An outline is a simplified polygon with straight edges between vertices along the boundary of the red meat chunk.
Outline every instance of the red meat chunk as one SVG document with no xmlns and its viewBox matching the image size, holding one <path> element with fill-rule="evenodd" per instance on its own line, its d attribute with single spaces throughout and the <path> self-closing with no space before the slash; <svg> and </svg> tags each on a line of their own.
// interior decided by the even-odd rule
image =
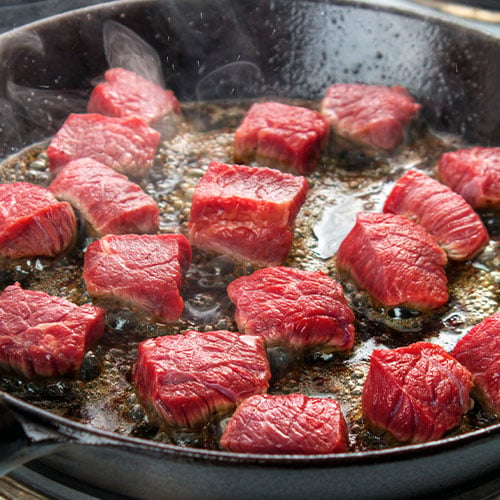
<svg viewBox="0 0 500 500">
<path fill-rule="evenodd" d="M 46 188 L 28 183 L 18 182 L 10 184 L 0 184 L 0 256 L 10 258 L 19 258 L 35 256 L 53 257 L 71 248 L 77 240 L 77 221 L 73 210 L 67 202 L 59 202 L 53 194 Z"/>
<path fill-rule="evenodd" d="M 159 227 L 159 209 L 154 199 L 148 195 L 136 184 L 132 182 L 125 176 L 105 165 L 88 158 L 83 158 L 71 162 L 60 172 L 48 188 L 60 199 L 66 200 L 75 207 L 98 234 L 155 233 Z"/>
<path fill-rule="evenodd" d="M 340 271 L 350 275 L 358 285 L 385 307 L 404 306 L 418 310 L 432 309 L 444 305 L 448 299 L 447 280 L 444 267 L 447 262 L 446 255 L 434 239 L 423 227 L 407 218 L 394 214 L 359 213 L 354 227 L 340 245 L 337 255 L 337 266 Z"/>
<path fill-rule="evenodd" d="M 149 124 L 153 124 L 168 114 L 180 112 L 180 104 L 171 90 L 166 90 L 133 72 L 122 68 L 113 68 L 105 72 L 105 81 L 97 85 L 91 94 L 87 107 L 88 113 L 95 113 L 115 117 L 137 117 Z"/>
<path fill-rule="evenodd" d="M 191 248 L 187 239 L 181 234 L 161 234 L 159 235 L 108 235 L 90 244 L 85 253 L 83 275 L 88 291 L 92 296 L 115 300 L 121 303 L 133 306 L 150 314 L 160 321 L 169 322 L 177 320 L 182 313 L 184 304 L 180 292 L 182 277 L 191 264 Z"/>
<path fill-rule="evenodd" d="M 217 162 L 211 162 L 207 171 L 197 186 L 193 197 L 189 225 L 189 237 L 192 245 L 225 254 L 259 265 L 279 265 L 284 261 L 290 251 L 293 240 L 293 224 L 306 196 L 308 185 L 305 177 L 295 176 L 272 169 L 235 165 L 229 165 Z"/>
<path fill-rule="evenodd" d="M 488 233 L 480 218 L 468 203 L 459 195 L 446 186 L 424 174 L 416 171 L 409 171 L 395 184 L 384 205 L 384 212 L 399 214 L 410 218 L 424 227 L 429 233 L 433 235 L 451 260 L 463 260 L 472 258 L 480 252 L 489 241 Z"/>
<path fill-rule="evenodd" d="M 230 298 L 236 305 L 235 319 L 241 332 L 253 335 L 261 335 L 265 340 L 267 345 L 284 344 L 299 350 L 318 346 L 328 350 L 347 350 L 352 348 L 354 343 L 354 315 L 347 302 L 341 286 L 334 280 L 321 272 L 311 272 L 285 267 L 271 267 L 259 270 L 248 276 L 243 276 L 230 283 L 227 290 Z"/>
<path fill-rule="evenodd" d="M 473 327 L 456 345 L 451 354 L 472 373 L 472 378 L 474 385 L 472 392 L 473 396 L 480 401 L 482 405 L 490 411 L 500 416 L 500 312 L 496 312 Z"/>
<path fill-rule="evenodd" d="M 150 127 L 140 119 L 133 117 L 119 118 L 90 113 L 88 114 L 70 114 L 50 143 L 47 149 L 50 173 L 57 174 L 68 162 L 81 158 L 91 158 L 112 168 L 130 177 L 141 178 L 147 175 L 153 163 L 160 139 L 160 133 Z"/>
<path fill-rule="evenodd" d="M 301 394 L 296 393 L 285 395 L 259 394 L 246 399 L 237 409 L 227 425 L 220 441 L 221 447 L 230 451 L 246 453 L 292 454 L 318 454 L 347 452 L 348 448 L 348 427 L 338 402 L 332 399 L 307 397 Z"/>
<path fill-rule="evenodd" d="M 461 195 L 472 207 L 480 209 L 489 207 L 500 208 L 500 147 L 489 148 L 475 147 L 468 149 L 463 149 L 443 154 L 438 165 L 438 175 L 442 182 Z"/>
<path fill-rule="evenodd" d="M 395 439 L 401 442 L 419 443 L 438 439 L 446 432 L 459 424 L 463 414 L 470 410 L 472 404 L 469 395 L 472 384 L 470 372 L 439 346 L 424 342 L 418 342 L 409 346 L 396 349 L 382 349 L 373 351 L 368 374 L 363 388 L 362 401 L 363 415 L 368 424 L 376 429 L 389 432 Z"/>
<path fill-rule="evenodd" d="M 49 295 L 43 292 L 25 290 L 17 283 L 6 288 L 0 295 L 0 367 L 11 370 L 27 378 L 44 377 L 73 376 L 77 374 L 81 366 L 85 352 L 95 345 L 104 332 L 104 313 L 100 308 L 87 304 L 79 306 L 63 298 Z"/>
<path fill-rule="evenodd" d="M 321 111 L 327 119 L 333 134 L 333 138 L 338 146 L 344 143 L 357 145 L 371 152 L 384 151 L 391 151 L 400 145 L 403 141 L 408 123 L 418 115 L 421 105 L 415 102 L 406 89 L 399 86 L 389 87 L 359 84 L 347 84 L 339 83 L 331 86 L 327 89 L 321 104 Z"/>
<path fill-rule="evenodd" d="M 146 409 L 151 421 L 161 428 L 191 428 L 202 427 L 217 415 L 230 412 L 247 397 L 267 390 L 271 374 L 263 343 L 261 338 L 222 330 L 203 333 L 191 330 L 183 334 L 159 337 L 141 342 L 138 348 L 138 359 L 134 369 L 133 377 L 140 400 Z"/>
<path fill-rule="evenodd" d="M 260 163 L 281 168 L 288 168 L 292 171 L 301 174 L 306 174 L 313 171 L 327 142 L 328 134 L 328 125 L 326 120 L 320 113 L 306 108 L 273 102 L 253 103 L 235 134 L 234 156 L 237 163 L 249 163 L 254 160 Z"/>
</svg>

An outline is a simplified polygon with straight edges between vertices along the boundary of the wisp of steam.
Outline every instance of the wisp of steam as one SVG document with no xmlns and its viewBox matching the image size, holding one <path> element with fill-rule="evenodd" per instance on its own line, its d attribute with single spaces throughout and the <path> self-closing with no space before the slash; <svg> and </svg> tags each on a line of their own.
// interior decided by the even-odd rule
<svg viewBox="0 0 500 500">
<path fill-rule="evenodd" d="M 30 123 L 34 126 L 44 130 L 46 134 L 52 133 L 60 124 L 70 112 L 84 112 L 86 105 L 86 97 L 83 90 L 71 90 L 27 87 L 14 82 L 11 77 L 7 76 L 5 89 L 7 100 L 2 105 L 3 115 L 0 128 L 1 137 L 12 137 L 19 132 L 15 131 L 18 127 L 17 118 Z M 34 54 L 43 55 L 45 51 L 44 43 L 38 34 L 33 32 L 24 32 L 16 42 L 17 50 L 12 53 L 17 54 L 22 50 L 28 50 Z"/>
<path fill-rule="evenodd" d="M 254 63 L 247 61 L 236 61 L 224 65 L 212 71 L 201 79 L 196 86 L 196 96 L 198 100 L 214 100 L 228 98 L 247 98 L 255 96 L 255 89 L 260 87 L 263 79 L 263 75 L 259 67 Z"/>
<path fill-rule="evenodd" d="M 120 67 L 132 71 L 145 78 L 162 87 L 164 86 L 164 81 L 160 59 L 156 50 L 134 32 L 125 26 L 115 21 L 109 20 L 104 23 L 103 29 L 104 49 L 106 59 L 110 67 Z"/>
</svg>

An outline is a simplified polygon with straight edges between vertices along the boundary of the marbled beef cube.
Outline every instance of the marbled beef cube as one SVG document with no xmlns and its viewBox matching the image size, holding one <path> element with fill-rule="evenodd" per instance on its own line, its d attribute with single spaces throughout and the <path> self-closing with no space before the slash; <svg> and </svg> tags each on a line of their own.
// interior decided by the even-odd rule
<svg viewBox="0 0 500 500">
<path fill-rule="evenodd" d="M 308 185 L 304 177 L 291 175 L 273 169 L 225 164 L 213 161 L 210 165 L 195 190 L 192 202 L 189 225 L 189 238 L 193 245 L 224 254 L 262 266 L 282 264 L 287 256 L 293 243 L 293 224 L 306 196 Z"/>
<path fill-rule="evenodd" d="M 44 292 L 25 290 L 17 283 L 6 288 L 0 295 L 0 366 L 20 374 L 27 378 L 44 377 L 75 376 L 81 367 L 85 352 L 95 345 L 104 332 L 104 313 L 100 308 L 87 304 L 79 306 L 63 298 L 49 295 Z"/>
<path fill-rule="evenodd" d="M 339 404 L 335 399 L 310 397 L 297 393 L 285 395 L 277 395 L 261 394 L 250 397 L 241 403 L 229 421 L 220 440 L 221 447 L 230 451 L 245 453 L 294 454 L 318 454 L 347 452 L 348 448 L 348 427 Z"/>
<path fill-rule="evenodd" d="M 327 142 L 328 134 L 328 125 L 325 118 L 318 112 L 302 107 L 273 102 L 253 103 L 235 133 L 234 156 L 236 163 L 249 163 L 254 160 L 267 166 L 287 169 L 300 174 L 307 174 L 313 171 Z"/>
<path fill-rule="evenodd" d="M 371 153 L 391 151 L 400 145 L 403 141 L 409 122 L 417 116 L 422 105 L 415 102 L 406 89 L 399 86 L 389 87 L 373 85 L 337 83 L 331 86 L 326 91 L 321 106 L 321 111 L 327 119 L 332 133 L 332 142 L 341 149 L 346 146 L 357 146 L 366 151 Z"/>
<path fill-rule="evenodd" d="M 450 259 L 455 260 L 471 259 L 479 253 L 489 241 L 488 232 L 480 218 L 468 203 L 458 194 L 436 180 L 418 171 L 409 171 L 396 182 L 384 205 L 384 212 L 402 215 L 410 218 L 424 227 L 429 233 L 433 235 L 445 251 Z"/>
<path fill-rule="evenodd" d="M 438 175 L 442 182 L 461 195 L 472 207 L 480 209 L 492 207 L 498 209 L 500 208 L 500 147 L 475 147 L 467 149 L 463 149 L 443 154 L 438 165 Z"/>
<path fill-rule="evenodd" d="M 60 172 L 48 188 L 58 198 L 67 201 L 77 209 L 97 234 L 102 235 L 108 234 L 147 233 L 157 233 L 159 226 L 159 209 L 154 199 L 148 195 L 136 184 L 131 181 L 125 176 L 105 165 L 88 158 L 82 158 L 71 162 Z"/>
<path fill-rule="evenodd" d="M 168 114 L 180 112 L 180 105 L 173 92 L 165 89 L 131 71 L 118 67 L 105 71 L 105 81 L 97 85 L 92 92 L 87 107 L 88 113 L 98 113 L 104 115 L 116 117 L 136 117 L 153 126 Z"/>
<path fill-rule="evenodd" d="M 0 256 L 10 258 L 19 258 L 35 256 L 53 257 L 71 248 L 75 244 L 77 236 L 77 221 L 73 209 L 68 203 L 58 201 L 52 193 L 44 187 L 23 182 L 17 182 L 9 184 L 0 184 Z"/>
<path fill-rule="evenodd" d="M 114 300 L 119 303 L 132 306 L 144 311 L 164 323 L 175 321 L 181 316 L 184 304 L 180 292 L 183 276 L 191 264 L 191 249 L 189 241 L 181 234 L 137 235 L 129 234 L 127 235 L 108 235 L 90 244 L 84 256 L 83 278 L 90 294 L 95 297 Z"/>
<path fill-rule="evenodd" d="M 438 439 L 446 432 L 459 424 L 462 416 L 470 410 L 472 403 L 469 395 L 472 384 L 471 373 L 441 347 L 427 342 L 418 342 L 408 346 L 395 349 L 379 349 L 372 352 L 369 371 L 364 384 L 362 399 L 363 416 L 369 426 L 377 430 L 387 431 L 399 442 L 419 443 Z"/>
<path fill-rule="evenodd" d="M 140 119 L 133 117 L 110 117 L 93 113 L 86 114 L 70 114 L 50 143 L 47 149 L 50 173 L 56 174 L 70 161 L 82 158 L 91 158 L 112 168 L 121 173 L 133 178 L 141 178 L 146 176 L 153 164 L 154 159 L 160 140 L 160 133 L 149 126 Z"/>
<path fill-rule="evenodd" d="M 483 406 L 500 417 L 500 312 L 497 312 L 474 326 L 457 344 L 451 354 L 472 373 L 472 378 L 474 385 L 472 392 L 473 396 L 480 401 Z"/>
<path fill-rule="evenodd" d="M 341 286 L 334 280 L 321 272 L 311 272 L 285 267 L 271 267 L 259 270 L 248 276 L 242 276 L 230 283 L 227 290 L 230 298 L 236 305 L 235 319 L 240 330 L 247 334 L 263 336 L 267 345 L 285 345 L 295 350 L 300 350 L 318 347 L 326 351 L 335 350 L 348 350 L 353 347 L 355 334 L 354 325 L 354 315 L 348 304 Z"/>
<path fill-rule="evenodd" d="M 418 310 L 437 308 L 445 304 L 448 299 L 447 280 L 444 268 L 447 262 L 446 255 L 434 239 L 423 227 L 407 218 L 396 214 L 360 213 L 357 217 L 356 224 L 340 245 L 337 255 L 337 267 L 341 273 L 349 274 L 357 284 L 385 307 L 404 306 Z"/>
<path fill-rule="evenodd" d="M 230 412 L 247 397 L 267 391 L 271 374 L 262 339 L 256 336 L 240 335 L 236 333 L 222 330 L 207 332 L 190 330 L 182 334 L 159 337 L 141 342 L 138 348 L 138 357 L 133 376 L 139 398 L 147 410 L 150 420 L 161 428 L 193 428 L 205 426 L 213 417 Z"/>
</svg>

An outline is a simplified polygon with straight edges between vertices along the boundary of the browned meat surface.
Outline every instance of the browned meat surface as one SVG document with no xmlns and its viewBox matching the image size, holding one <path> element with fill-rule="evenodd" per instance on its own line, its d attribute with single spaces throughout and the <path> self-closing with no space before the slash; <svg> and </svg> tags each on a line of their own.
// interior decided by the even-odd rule
<svg viewBox="0 0 500 500">
<path fill-rule="evenodd" d="M 457 344 L 451 354 L 462 364 L 471 371 L 474 385 L 473 394 L 488 410 L 500 417 L 500 312 L 497 312 L 474 326 Z"/>
<path fill-rule="evenodd" d="M 268 345 L 282 344 L 298 350 L 320 347 L 325 350 L 350 350 L 354 344 L 354 314 L 348 304 L 341 286 L 334 280 L 321 272 L 310 272 L 287 267 L 272 267 L 259 270 L 248 276 L 240 277 L 230 283 L 227 290 L 229 296 L 236 306 L 235 318 L 241 332 L 262 336 Z"/>
<path fill-rule="evenodd" d="M 87 304 L 79 306 L 65 299 L 37 291 L 25 290 L 17 283 L 6 288 L 0 295 L 0 367 L 7 368 L 28 378 L 45 377 L 75 376 L 81 367 L 85 352 L 95 345 L 104 332 L 104 312 L 100 308 Z"/>
<path fill-rule="evenodd" d="M 192 202 L 189 225 L 189 237 L 192 245 L 225 254 L 263 266 L 281 264 L 289 253 L 293 240 L 293 227 L 295 219 L 305 199 L 308 188 L 307 179 L 272 169 L 237 165 L 230 165 L 214 161 L 209 166 L 196 188 Z"/>
<path fill-rule="evenodd" d="M 141 178 L 147 175 L 153 163 L 160 139 L 160 133 L 150 127 L 140 119 L 133 117 L 110 117 L 93 113 L 87 114 L 70 114 L 48 146 L 49 168 L 52 174 L 57 174 L 68 162 L 81 158 L 90 158 L 106 165 L 125 175 L 135 178 Z"/>
<path fill-rule="evenodd" d="M 148 339 L 139 344 L 138 359 L 134 369 L 134 380 L 139 397 L 148 412 L 150 419 L 162 428 L 174 427 L 193 428 L 203 426 L 215 415 L 230 412 L 247 397 L 267 390 L 270 377 L 270 369 L 261 337 L 243 335 L 223 330 L 204 332 L 190 330 L 182 334 Z"/>
<path fill-rule="evenodd" d="M 116 117 L 123 117 L 130 116 L 139 118 L 149 124 L 153 124 L 169 113 L 180 113 L 180 105 L 172 91 L 166 90 L 133 72 L 122 68 L 113 68 L 105 72 L 105 81 L 97 85 L 91 94 L 87 107 L 88 113 L 98 113 L 104 115 Z"/>
<path fill-rule="evenodd" d="M 296 393 L 285 395 L 276 395 L 262 394 L 253 396 L 245 400 L 237 409 L 227 425 L 220 441 L 221 447 L 230 451 L 246 453 L 295 454 L 317 454 L 347 452 L 348 448 L 348 428 L 340 406 L 336 400 L 328 398 L 315 398 Z"/>
<path fill-rule="evenodd" d="M 460 194 L 473 208 L 486 208 L 491 207 L 500 208 L 500 148 L 473 147 L 475 148 L 463 149 L 443 154 L 438 165 L 438 175 L 444 184 L 448 185 L 451 189 Z"/>
<path fill-rule="evenodd" d="M 357 217 L 356 224 L 341 244 L 337 254 L 337 266 L 340 271 L 351 276 L 358 286 L 365 290 L 377 301 L 386 307 L 405 306 L 419 310 L 438 308 L 448 301 L 447 280 L 444 268 L 447 261 L 446 255 L 431 235 L 420 225 L 403 216 L 393 214 L 361 213 Z"/>
<path fill-rule="evenodd" d="M 333 85 L 326 90 L 321 106 L 321 111 L 327 119 L 333 133 L 333 141 L 342 148 L 346 142 L 348 147 L 357 146 L 370 152 L 385 151 L 391 151 L 400 145 L 403 141 L 407 127 L 410 121 L 418 115 L 421 105 L 415 102 L 405 88 L 399 86 L 389 87 L 372 85 L 339 83 Z"/>
<path fill-rule="evenodd" d="M 75 244 L 77 235 L 77 221 L 73 210 L 67 202 L 59 202 L 49 190 L 43 187 L 23 182 L 7 184 L 0 184 L 0 256 L 11 258 L 18 258 L 34 256 L 53 257 L 69 249 Z"/>
<path fill-rule="evenodd" d="M 397 181 L 387 199 L 384 206 L 384 212 L 398 214 L 408 217 L 423 226 L 429 233 L 433 235 L 445 251 L 450 259 L 457 260 L 471 259 L 479 253 L 489 242 L 489 237 L 486 228 L 480 218 L 468 203 L 459 195 L 446 186 L 426 175 L 417 171 L 411 170 Z"/>
<path fill-rule="evenodd" d="M 61 171 L 49 187 L 50 191 L 60 199 L 67 201 L 77 209 L 98 235 L 112 234 L 143 233 L 157 233 L 159 226 L 159 209 L 154 199 L 148 195 L 136 184 L 132 182 L 125 176 L 105 165 L 88 158 L 82 158 L 71 162 Z"/>
<path fill-rule="evenodd" d="M 177 320 L 182 313 L 184 304 L 180 292 L 182 278 L 191 263 L 191 248 L 186 238 L 179 234 L 160 234 L 158 235 L 108 235 L 90 244 L 85 253 L 83 275 L 88 291 L 92 296 L 113 299 L 121 303 L 131 305 L 147 312 L 163 323 Z"/>
<path fill-rule="evenodd" d="M 408 346 L 395 349 L 383 349 L 372 351 L 370 367 L 364 386 L 362 402 L 364 418 L 373 428 L 389 432 L 397 441 L 416 443 L 430 441 L 442 437 L 444 433 L 458 425 L 462 417 L 471 407 L 469 393 L 472 386 L 471 374 L 441 347 L 427 342 L 418 342 Z"/>
<path fill-rule="evenodd" d="M 299 174 L 308 174 L 314 170 L 327 141 L 328 135 L 328 125 L 325 118 L 318 112 L 298 106 L 293 106 L 275 102 L 254 103 L 235 132 L 234 157 L 237 163 L 248 164 L 254 160 L 266 166 L 288 169 Z"/>
</svg>

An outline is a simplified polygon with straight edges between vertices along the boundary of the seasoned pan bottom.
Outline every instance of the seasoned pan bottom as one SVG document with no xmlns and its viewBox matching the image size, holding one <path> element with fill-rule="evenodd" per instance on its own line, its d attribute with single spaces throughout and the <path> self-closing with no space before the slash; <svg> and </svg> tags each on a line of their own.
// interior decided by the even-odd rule
<svg viewBox="0 0 500 500">
<path fill-rule="evenodd" d="M 78 380 L 25 381 L 6 373 L 0 377 L 0 389 L 59 415 L 112 432 L 198 448 L 217 448 L 224 417 L 198 432 L 160 432 L 149 424 L 130 381 L 138 342 L 153 336 L 178 333 L 190 328 L 203 330 L 222 329 L 235 330 L 234 309 L 226 294 L 226 286 L 236 277 L 254 271 L 249 265 L 220 256 L 206 254 L 195 249 L 192 264 L 183 284 L 185 308 L 182 318 L 174 324 L 162 325 L 139 313 L 113 304 L 94 301 L 107 310 L 106 333 L 97 348 L 87 354 Z M 340 401 L 350 428 L 351 451 L 387 448 L 395 444 L 369 432 L 363 424 L 360 405 L 363 382 L 368 368 L 370 352 L 375 348 L 392 348 L 423 340 L 436 343 L 450 351 L 467 329 L 498 309 L 500 302 L 500 218 L 497 212 L 480 213 L 490 233 L 491 242 L 473 262 L 447 264 L 450 301 L 442 308 L 426 315 L 398 308 L 385 310 L 376 306 L 349 282 L 341 282 L 356 316 L 356 344 L 351 354 L 309 352 L 298 358 L 279 348 L 268 349 L 273 371 L 270 393 L 302 392 L 309 395 L 333 396 Z M 433 176 L 439 157 L 444 152 L 462 146 L 457 138 L 437 136 L 420 125 L 414 132 L 408 145 L 389 158 L 373 160 L 354 154 L 339 156 L 324 155 L 316 171 L 308 177 L 310 192 L 296 222 L 294 246 L 285 265 L 311 270 L 321 270 L 336 278 L 335 251 L 360 211 L 379 211 L 393 183 L 408 169 L 416 168 Z M 237 106 L 226 102 L 183 105 L 183 118 L 174 137 L 163 142 L 151 173 L 141 186 L 159 203 L 161 217 L 160 232 L 181 232 L 185 235 L 193 190 L 211 160 L 233 163 L 233 134 L 250 103 Z M 84 249 L 92 240 L 82 223 L 77 247 L 69 254 L 53 260 L 37 258 L 2 262 L 0 273 L 0 288 L 18 281 L 24 287 L 62 296 L 78 304 L 90 301 L 81 276 Z M 34 145 L 4 162 L 0 168 L 0 182 L 26 181 L 46 185 L 50 183 L 43 143 Z M 453 435 L 495 424 L 495 419 L 476 404 Z M 317 109 L 318 103 L 295 103 Z"/>
</svg>

